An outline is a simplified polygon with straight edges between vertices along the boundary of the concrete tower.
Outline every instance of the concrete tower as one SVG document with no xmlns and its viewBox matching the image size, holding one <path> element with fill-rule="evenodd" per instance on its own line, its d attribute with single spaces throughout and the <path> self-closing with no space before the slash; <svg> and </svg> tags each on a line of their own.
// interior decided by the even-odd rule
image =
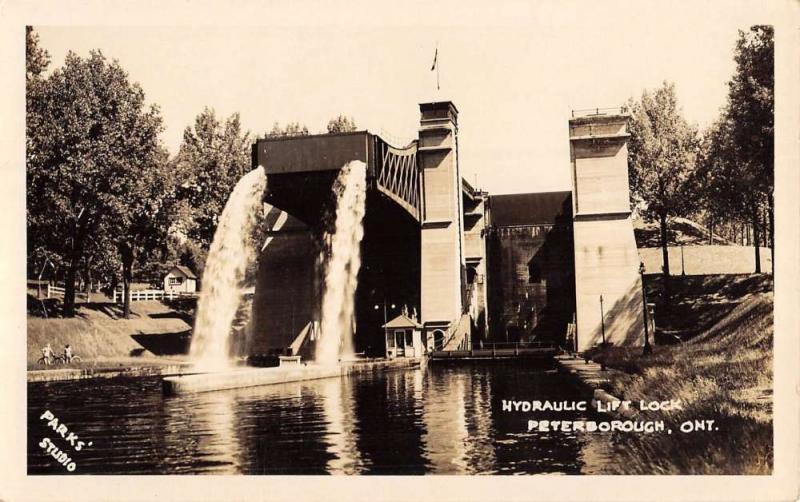
<svg viewBox="0 0 800 502">
<path fill-rule="evenodd" d="M 418 150 L 418 160 L 422 173 L 422 185 L 424 205 L 421 234 L 421 319 L 429 340 L 440 340 L 461 316 L 463 309 L 463 276 L 465 267 L 462 238 L 464 229 L 461 189 L 461 179 L 458 163 L 457 136 L 457 109 L 450 101 L 419 104 L 421 113 Z"/>
<path fill-rule="evenodd" d="M 644 333 L 641 286 L 638 270 L 640 262 L 635 240 L 630 210 L 627 159 L 628 124 L 629 116 L 624 110 L 617 109 L 610 113 L 597 112 L 588 115 L 573 117 L 569 122 L 573 199 L 577 329 L 577 350 L 583 351 L 601 342 L 604 329 L 606 341 L 616 345 L 639 345 L 643 343 Z"/>
</svg>

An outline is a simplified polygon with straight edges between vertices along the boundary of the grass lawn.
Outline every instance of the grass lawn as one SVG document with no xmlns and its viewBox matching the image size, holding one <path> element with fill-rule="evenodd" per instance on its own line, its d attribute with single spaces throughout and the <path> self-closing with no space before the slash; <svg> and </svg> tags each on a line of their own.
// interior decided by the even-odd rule
<svg viewBox="0 0 800 502">
<path fill-rule="evenodd" d="M 37 316 L 40 310 L 30 308 L 27 320 L 27 353 L 28 369 L 53 369 L 91 366 L 124 363 L 130 360 L 142 362 L 146 359 L 156 359 L 134 337 L 143 335 L 186 332 L 191 329 L 192 315 L 157 301 L 132 302 L 132 313 L 129 319 L 123 319 L 120 305 L 105 303 L 80 304 L 75 318 L 46 317 Z M 75 354 L 81 356 L 82 362 L 76 365 L 59 365 L 46 367 L 36 363 L 41 356 L 41 348 L 48 343 L 60 355 L 65 344 L 70 344 Z M 55 303 L 49 310 L 56 312 L 61 308 Z M 29 296 L 29 303 L 36 304 Z"/>
<path fill-rule="evenodd" d="M 673 434 L 649 434 L 620 433 L 616 436 L 619 458 L 615 472 L 629 474 L 769 474 L 772 468 L 773 304 L 770 279 L 765 276 L 723 276 L 708 277 L 693 284 L 682 284 L 675 296 L 688 304 L 677 309 L 665 321 L 673 327 L 692 328 L 684 343 L 667 346 L 655 346 L 653 354 L 643 357 L 641 348 L 609 348 L 603 353 L 595 353 L 592 358 L 629 373 L 613 380 L 608 390 L 621 399 L 635 402 L 680 399 L 684 409 L 642 413 L 644 419 L 663 419 Z M 713 419 L 718 431 L 680 433 L 679 426 L 683 421 Z M 704 308 L 723 303 L 725 308 Z"/>
<path fill-rule="evenodd" d="M 749 299 L 771 293 L 773 288 L 772 276 L 765 274 L 737 274 L 715 275 L 671 276 L 670 280 L 671 298 L 669 305 L 665 304 L 664 293 L 663 276 L 659 274 L 645 276 L 648 301 L 657 304 L 655 312 L 657 335 L 661 340 L 678 339 L 686 341 L 710 329 L 743 302 Z"/>
</svg>

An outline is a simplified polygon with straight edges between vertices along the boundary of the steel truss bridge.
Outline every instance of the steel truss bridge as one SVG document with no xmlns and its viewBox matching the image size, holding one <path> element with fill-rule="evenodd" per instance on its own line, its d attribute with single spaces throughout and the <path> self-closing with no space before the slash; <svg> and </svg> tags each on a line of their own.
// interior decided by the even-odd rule
<svg viewBox="0 0 800 502">
<path fill-rule="evenodd" d="M 291 200 L 301 193 L 324 191 L 341 168 L 350 161 L 363 161 L 367 166 L 368 188 L 376 190 L 399 206 L 418 223 L 423 220 L 424 206 L 422 191 L 422 178 L 417 159 L 417 140 L 404 147 L 394 147 L 377 135 L 364 131 L 347 133 L 284 137 L 258 140 L 254 147 L 253 166 L 263 166 L 269 179 L 267 200 L 312 224 L 318 214 L 317 202 L 305 198 L 306 207 L 295 207 L 297 201 Z"/>
</svg>

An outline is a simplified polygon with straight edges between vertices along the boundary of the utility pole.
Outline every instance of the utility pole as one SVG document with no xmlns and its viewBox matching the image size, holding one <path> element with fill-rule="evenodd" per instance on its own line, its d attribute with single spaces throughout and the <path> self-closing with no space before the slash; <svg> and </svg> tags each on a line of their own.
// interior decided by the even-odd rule
<svg viewBox="0 0 800 502">
<path fill-rule="evenodd" d="M 640 263 L 639 272 L 640 274 L 642 286 L 643 313 L 644 327 L 645 338 L 643 351 L 643 355 L 650 355 L 652 352 L 652 348 L 649 341 L 648 312 L 646 292 L 644 277 L 645 267 L 642 261 Z"/>
<path fill-rule="evenodd" d="M 602 345 L 601 343 L 603 357 L 601 360 L 601 371 L 606 371 L 605 362 L 605 354 L 606 344 L 604 324 L 604 319 L 603 298 L 600 294 L 600 305 L 601 319 L 601 323 Z"/>
</svg>

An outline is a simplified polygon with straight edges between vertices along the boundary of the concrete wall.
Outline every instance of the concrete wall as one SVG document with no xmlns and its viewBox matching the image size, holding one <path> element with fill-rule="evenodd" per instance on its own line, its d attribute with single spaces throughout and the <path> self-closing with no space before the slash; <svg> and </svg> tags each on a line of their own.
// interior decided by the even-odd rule
<svg viewBox="0 0 800 502">
<path fill-rule="evenodd" d="M 680 275 L 684 270 L 686 275 L 733 274 L 747 274 L 755 272 L 755 251 L 753 246 L 723 245 L 683 246 L 683 266 L 682 268 L 681 248 L 677 246 L 668 246 L 671 275 Z M 639 252 L 646 267 L 647 273 L 654 273 L 661 272 L 663 261 L 661 248 L 640 248 Z M 771 272 L 772 262 L 770 248 L 760 247 L 761 270 L 765 273 Z"/>
<path fill-rule="evenodd" d="M 311 230 L 293 217 L 283 212 L 277 221 L 284 221 L 280 229 L 270 232 L 267 244 L 260 253 L 248 344 L 248 352 L 255 355 L 266 354 L 286 348 L 309 322 L 319 317 L 319 282 L 316 276 L 318 253 Z"/>
<path fill-rule="evenodd" d="M 626 212 L 630 211 L 629 200 L 629 191 L 627 170 L 618 169 L 619 158 L 627 158 L 627 149 L 625 145 L 618 146 L 612 145 L 602 149 L 576 146 L 576 185 L 578 189 L 578 213 L 605 213 Z M 594 155 L 588 158 L 581 158 L 580 155 Z"/>
<path fill-rule="evenodd" d="M 627 157 L 627 124 L 629 117 L 621 111 L 617 113 L 590 115 L 571 119 L 569 123 L 574 212 L 574 252 L 576 287 L 577 343 L 579 352 L 601 342 L 604 331 L 606 342 L 618 345 L 644 343 L 643 306 L 639 270 L 640 258 L 637 251 L 630 211 Z"/>
<path fill-rule="evenodd" d="M 571 321 L 575 306 L 572 243 L 571 228 L 551 225 L 530 225 L 524 226 L 492 228 L 488 237 L 490 339 L 494 341 L 560 340 L 566 332 L 566 324 Z"/>
<path fill-rule="evenodd" d="M 643 320 L 641 286 L 638 270 L 640 259 L 637 251 L 630 218 L 618 219 L 602 219 L 574 222 L 576 291 L 576 309 L 578 324 L 578 350 L 584 350 L 601 342 L 602 334 L 600 297 L 602 294 L 606 341 L 618 345 L 643 342 Z"/>
</svg>

